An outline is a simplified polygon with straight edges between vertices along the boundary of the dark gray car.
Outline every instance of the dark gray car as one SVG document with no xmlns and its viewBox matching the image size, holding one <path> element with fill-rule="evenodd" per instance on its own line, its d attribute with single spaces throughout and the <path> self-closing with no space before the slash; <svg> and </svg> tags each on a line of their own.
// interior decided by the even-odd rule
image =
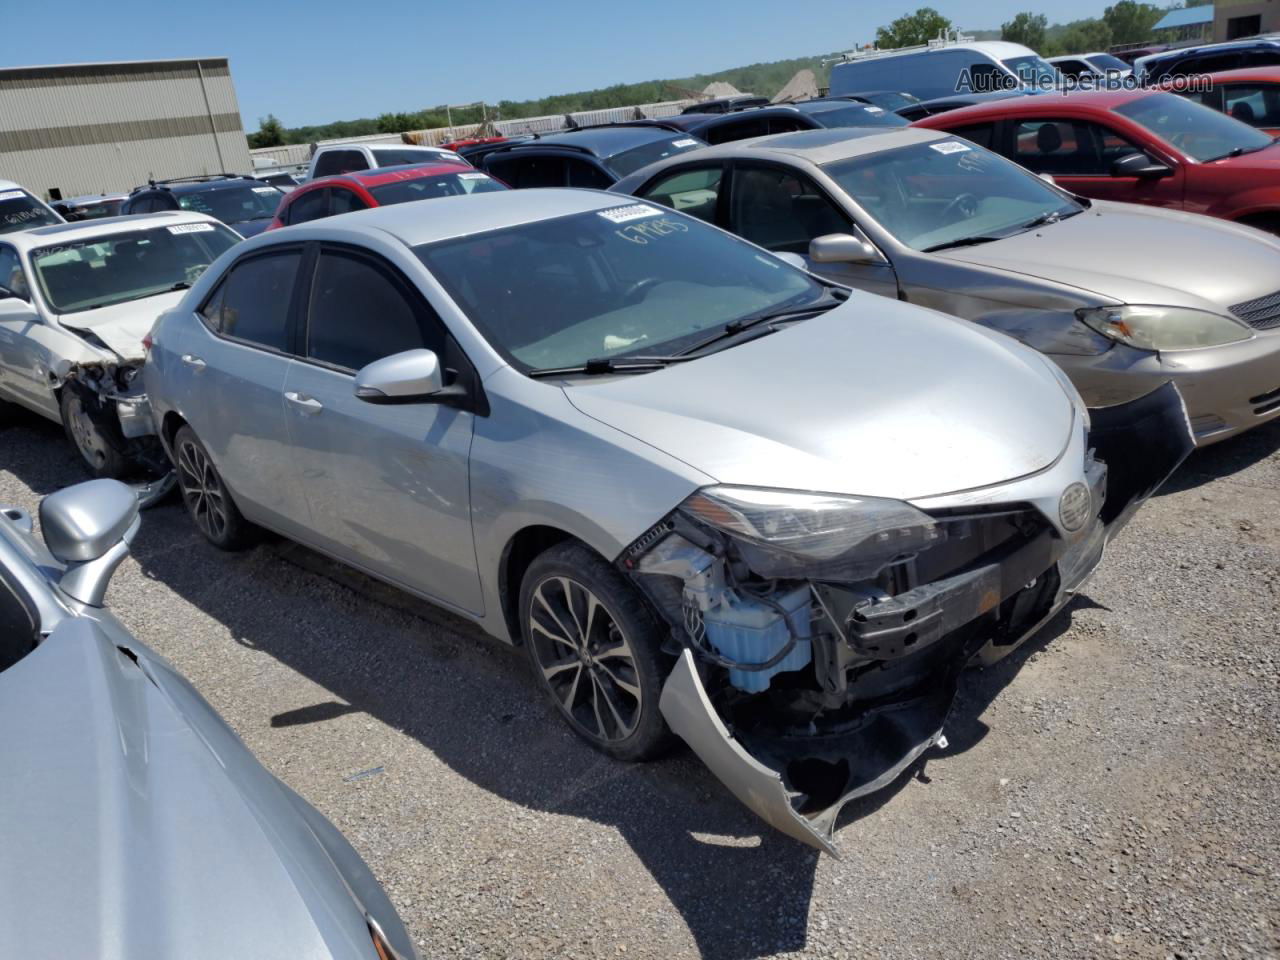
<svg viewBox="0 0 1280 960">
<path fill-rule="evenodd" d="M 165 660 L 137 641 L 103 605 L 107 585 L 139 527 L 138 506 L 130 489 L 112 480 L 96 480 L 49 495 L 39 508 L 44 544 L 34 537 L 32 518 L 19 508 L 0 507 L 0 730 L 0 851 L 0 957 L 104 957 L 209 960 L 272 957 L 324 960 L 413 960 L 416 951 L 395 910 L 358 854 L 323 816 L 263 768 L 203 698 Z"/>
</svg>

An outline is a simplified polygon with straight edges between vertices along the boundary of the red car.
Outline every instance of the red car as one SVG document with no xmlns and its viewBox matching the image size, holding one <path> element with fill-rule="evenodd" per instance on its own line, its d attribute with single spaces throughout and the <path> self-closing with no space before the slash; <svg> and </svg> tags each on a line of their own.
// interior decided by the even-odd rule
<svg viewBox="0 0 1280 960">
<path fill-rule="evenodd" d="M 1217 72 L 1208 75 L 1212 82 L 1212 87 L 1209 91 L 1180 92 L 1184 97 L 1231 116 L 1272 136 L 1280 136 L 1280 67 L 1271 66 Z"/>
<path fill-rule="evenodd" d="M 1221 113 L 1166 91 L 1076 92 L 1065 96 L 1050 94 L 995 101 L 924 118 L 914 125 L 955 133 L 1003 155 L 1037 173 L 1051 175 L 1059 185 L 1075 194 L 1105 200 L 1134 202 L 1211 215 L 1280 233 L 1280 149 L 1269 135 Z"/>
<path fill-rule="evenodd" d="M 461 160 L 457 163 L 434 163 L 372 170 L 321 178 L 307 182 L 285 196 L 267 230 L 379 206 L 439 197 L 506 190 L 506 185 Z"/>
</svg>

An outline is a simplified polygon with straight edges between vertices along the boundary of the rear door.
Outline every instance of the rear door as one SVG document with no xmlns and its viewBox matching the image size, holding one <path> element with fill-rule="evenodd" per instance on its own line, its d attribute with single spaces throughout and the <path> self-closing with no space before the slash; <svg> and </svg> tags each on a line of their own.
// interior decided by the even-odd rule
<svg viewBox="0 0 1280 960">
<path fill-rule="evenodd" d="M 409 349 L 431 348 L 447 367 L 465 363 L 439 319 L 413 284 L 388 262 L 363 250 L 325 245 L 316 261 L 299 351 L 302 357 L 290 367 L 284 391 L 291 453 L 311 508 L 313 541 L 331 554 L 381 577 L 470 612 L 483 611 L 471 525 L 468 469 L 474 414 L 439 404 L 371 404 L 355 397 L 355 372 L 371 362 Z"/>
</svg>

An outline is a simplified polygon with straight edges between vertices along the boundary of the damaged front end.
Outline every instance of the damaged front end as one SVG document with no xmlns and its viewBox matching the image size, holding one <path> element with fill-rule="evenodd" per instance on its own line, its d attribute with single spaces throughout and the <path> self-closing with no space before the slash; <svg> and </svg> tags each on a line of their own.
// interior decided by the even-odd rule
<svg viewBox="0 0 1280 960">
<path fill-rule="evenodd" d="M 1131 404 L 1099 412 L 1084 460 L 1055 492 L 1056 516 L 1049 516 L 1041 503 L 1018 499 L 925 509 L 900 501 L 738 487 L 710 487 L 696 492 L 626 551 L 618 562 L 663 613 L 680 650 L 659 702 L 666 721 L 739 799 L 777 829 L 832 854 L 834 824 L 844 804 L 885 787 L 940 741 L 965 665 L 1006 656 L 1068 602 L 1100 561 L 1107 540 L 1188 454 L 1194 445 L 1180 396 L 1170 384 Z"/>
</svg>

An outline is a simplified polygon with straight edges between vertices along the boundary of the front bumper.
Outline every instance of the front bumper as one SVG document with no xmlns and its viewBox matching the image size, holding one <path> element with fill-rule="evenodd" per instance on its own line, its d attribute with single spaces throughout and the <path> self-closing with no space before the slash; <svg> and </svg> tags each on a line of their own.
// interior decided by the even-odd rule
<svg viewBox="0 0 1280 960">
<path fill-rule="evenodd" d="M 1131 403 L 1093 411 L 1089 443 L 1106 466 L 1106 495 L 1094 521 L 1069 540 L 1049 530 L 955 574 L 891 598 L 834 644 L 836 660 L 863 658 L 873 649 L 883 668 L 903 668 L 906 680 L 885 693 L 873 678 L 855 717 L 845 714 L 837 723 L 810 723 L 807 729 L 730 729 L 712 702 L 692 650 L 683 650 L 661 693 L 660 708 L 667 722 L 735 796 L 777 830 L 837 857 L 832 835 L 840 810 L 849 802 L 888 786 L 933 746 L 945 742 L 943 732 L 963 668 L 970 663 L 991 663 L 1009 654 L 1071 601 L 1099 564 L 1107 542 L 1186 457 L 1194 445 L 1184 404 L 1176 388 L 1169 383 Z M 844 610 L 830 614 L 836 600 L 815 583 L 813 596 L 832 624 L 849 623 Z M 824 667 L 815 662 L 817 676 L 845 669 L 842 662 Z M 1103 480 L 1096 474 L 1088 478 L 1097 496 Z M 816 790 L 815 770 L 824 778 Z"/>
</svg>

